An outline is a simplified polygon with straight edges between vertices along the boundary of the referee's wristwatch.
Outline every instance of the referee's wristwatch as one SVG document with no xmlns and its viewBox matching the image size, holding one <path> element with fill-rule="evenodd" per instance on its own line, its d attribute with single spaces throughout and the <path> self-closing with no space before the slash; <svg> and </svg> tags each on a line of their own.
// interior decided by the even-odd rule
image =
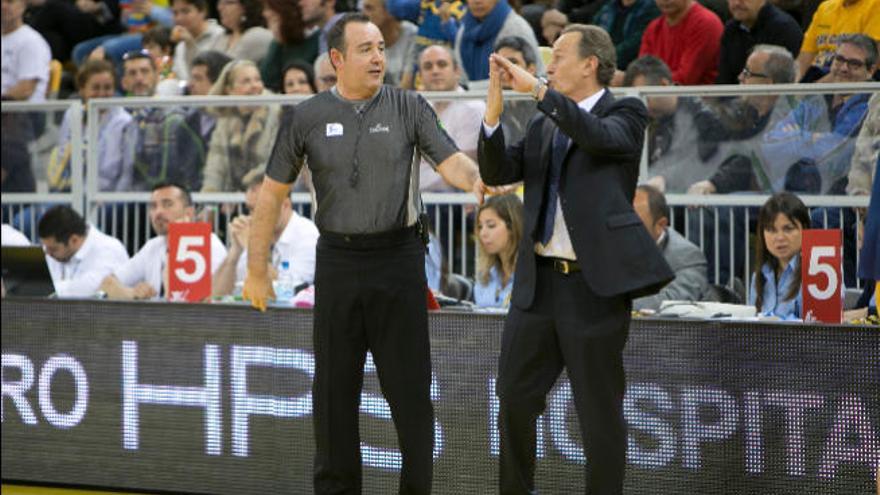
<svg viewBox="0 0 880 495">
<path fill-rule="evenodd" d="M 531 94 L 534 100 L 538 100 L 542 89 L 547 87 L 548 81 L 545 77 L 538 77 L 532 89 Z"/>
</svg>

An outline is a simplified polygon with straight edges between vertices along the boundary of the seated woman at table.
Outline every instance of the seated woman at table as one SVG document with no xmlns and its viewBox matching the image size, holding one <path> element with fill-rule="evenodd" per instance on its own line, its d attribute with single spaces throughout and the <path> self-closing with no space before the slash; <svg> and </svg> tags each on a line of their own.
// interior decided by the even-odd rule
<svg viewBox="0 0 880 495">
<path fill-rule="evenodd" d="M 521 200 L 514 193 L 490 197 L 478 210 L 476 232 L 480 247 L 477 259 L 477 273 L 474 294 L 475 304 L 480 307 L 494 307 L 505 308 L 509 306 L 518 246 L 523 234 L 523 206 Z"/>
<path fill-rule="evenodd" d="M 810 217 L 808 209 L 796 195 L 786 192 L 772 195 L 761 208 L 758 216 L 757 235 L 755 246 L 755 271 L 752 278 L 749 302 L 755 305 L 760 316 L 775 317 L 786 320 L 802 319 L 801 276 L 801 262 L 800 255 L 803 230 L 810 228 Z"/>
</svg>

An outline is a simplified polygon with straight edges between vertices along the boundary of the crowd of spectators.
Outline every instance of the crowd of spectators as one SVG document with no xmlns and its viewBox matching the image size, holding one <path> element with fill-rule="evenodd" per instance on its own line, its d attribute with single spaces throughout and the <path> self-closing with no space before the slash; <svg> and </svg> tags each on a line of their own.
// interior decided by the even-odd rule
<svg viewBox="0 0 880 495">
<path fill-rule="evenodd" d="M 855 83 L 877 80 L 880 0 L 829 0 L 797 4 L 775 0 L 563 0 L 532 2 L 501 0 L 362 0 L 356 3 L 332 0 L 2 0 L 2 99 L 39 102 L 54 94 L 61 74 L 60 95 L 82 100 L 118 96 L 156 98 L 175 95 L 248 97 L 276 93 L 305 96 L 332 89 L 336 77 L 324 36 L 343 12 L 359 8 L 379 27 L 385 41 L 386 83 L 426 92 L 466 92 L 486 87 L 489 54 L 495 52 L 536 75 L 544 75 L 558 33 L 571 22 L 593 23 L 608 31 L 617 47 L 617 69 L 612 85 L 631 87 L 710 84 Z M 649 185 L 639 189 L 636 207 L 662 251 L 687 241 L 668 225 L 677 224 L 660 205 L 663 193 L 719 194 L 744 193 L 869 194 L 878 163 L 878 95 L 839 94 L 801 97 L 745 94 L 733 98 L 651 97 L 646 100 L 651 118 L 648 136 Z M 255 178 L 261 177 L 277 131 L 291 115 L 282 105 L 240 104 L 214 107 L 117 107 L 101 111 L 97 143 L 83 142 L 82 150 L 95 145 L 99 191 L 156 191 L 170 184 L 180 185 L 180 216 L 191 208 L 188 191 L 254 193 Z M 3 113 L 2 191 L 32 192 L 43 182 L 53 192 L 70 192 L 72 183 L 71 111 L 58 122 L 55 143 L 45 163 L 36 163 L 28 145 L 47 127 L 46 119 Z M 441 122 L 460 149 L 474 157 L 485 105 L 477 98 L 431 101 Z M 160 294 L 161 270 L 135 274 L 130 270 L 110 279 L 108 294 Z M 534 101 L 508 101 L 501 120 L 508 136 L 521 136 L 535 109 Z M 479 245 L 487 224 L 517 225 L 503 216 L 512 206 L 481 209 L 473 220 Z M 478 269 L 477 288 L 490 282 L 503 289 L 514 275 L 505 271 L 503 257 L 494 266 Z M 742 271 L 744 252 L 722 253 L 722 266 L 708 266 L 709 281 L 719 269 L 723 279 Z M 100 234 L 94 226 L 50 233 L 58 243 L 70 238 L 87 247 Z M 230 222 L 229 251 L 243 260 L 246 216 Z M 428 164 L 423 162 L 419 179 L 421 191 L 442 192 L 448 188 Z M 727 249 L 726 225 L 709 225 L 690 214 L 690 229 L 719 229 L 721 249 Z M 855 214 L 831 214 L 846 234 L 857 229 Z M 723 214 L 721 222 L 760 231 L 739 215 Z M 697 283 L 684 292 L 697 299 L 708 291 Z M 308 166 L 295 190 L 309 190 Z M 236 277 L 225 277 L 225 293 Z M 707 254 L 716 248 L 710 241 L 703 246 Z M 645 307 L 657 307 L 657 301 L 644 301 Z M 675 246 L 676 256 L 690 250 Z M 854 249 L 845 255 L 854 263 Z"/>
</svg>

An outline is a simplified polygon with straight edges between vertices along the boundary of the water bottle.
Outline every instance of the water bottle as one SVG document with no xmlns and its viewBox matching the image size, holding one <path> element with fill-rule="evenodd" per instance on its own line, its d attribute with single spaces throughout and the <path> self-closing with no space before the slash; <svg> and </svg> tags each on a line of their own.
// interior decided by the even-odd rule
<svg viewBox="0 0 880 495">
<path fill-rule="evenodd" d="M 281 304 L 289 305 L 294 295 L 294 291 L 295 287 L 292 273 L 290 269 L 290 265 L 288 261 L 284 259 L 281 263 L 275 290 L 276 294 L 276 301 Z"/>
</svg>

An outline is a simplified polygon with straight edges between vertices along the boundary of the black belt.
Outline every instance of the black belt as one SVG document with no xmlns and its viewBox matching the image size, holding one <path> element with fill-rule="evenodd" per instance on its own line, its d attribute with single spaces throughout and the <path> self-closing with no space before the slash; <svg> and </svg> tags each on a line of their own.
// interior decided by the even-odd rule
<svg viewBox="0 0 880 495">
<path fill-rule="evenodd" d="M 547 257 L 536 255 L 537 265 L 552 266 L 554 271 L 567 275 L 571 273 L 579 272 L 581 269 L 580 265 L 575 261 L 559 258 Z"/>
<path fill-rule="evenodd" d="M 416 226 L 411 226 L 405 228 L 394 230 L 381 232 L 360 234 L 347 234 L 321 230 L 320 235 L 319 242 L 324 242 L 338 247 L 349 248 L 379 248 L 393 246 L 397 245 L 403 242 L 418 238 Z"/>
</svg>

